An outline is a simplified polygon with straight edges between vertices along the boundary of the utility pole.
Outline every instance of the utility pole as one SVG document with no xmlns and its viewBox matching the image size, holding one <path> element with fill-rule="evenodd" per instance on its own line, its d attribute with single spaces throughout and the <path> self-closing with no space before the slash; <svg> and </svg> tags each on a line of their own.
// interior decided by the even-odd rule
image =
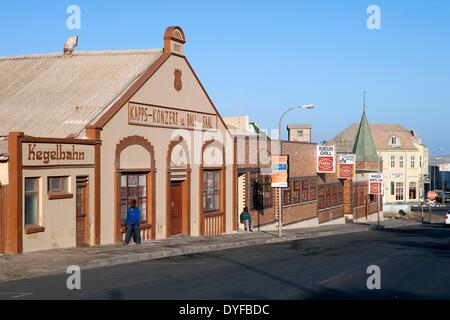
<svg viewBox="0 0 450 320">
<path fill-rule="evenodd" d="M 280 156 L 284 155 L 283 154 L 283 150 L 282 129 L 282 123 L 285 116 L 290 112 L 294 110 L 301 109 L 306 109 L 311 110 L 315 108 L 316 107 L 312 104 L 308 104 L 310 105 L 304 105 L 293 107 L 284 112 L 280 118 L 279 123 L 279 130 Z M 283 221 L 282 210 L 282 188 L 280 187 L 278 188 L 279 196 L 279 200 L 278 198 L 279 204 L 278 226 L 278 235 L 281 239 L 282 235 L 282 225 Z"/>
</svg>

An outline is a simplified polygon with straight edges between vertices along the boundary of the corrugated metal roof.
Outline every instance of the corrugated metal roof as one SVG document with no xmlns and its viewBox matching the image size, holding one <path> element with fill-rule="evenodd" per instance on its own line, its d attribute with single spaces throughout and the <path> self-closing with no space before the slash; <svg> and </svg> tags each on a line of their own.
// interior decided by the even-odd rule
<svg viewBox="0 0 450 320">
<path fill-rule="evenodd" d="M 162 55 L 163 49 L 149 49 L 143 50 L 75 52 L 70 57 L 62 54 L 51 54 L 9 57 L 0 57 L 0 136 L 5 136 L 12 131 L 23 131 L 28 135 L 50 137 L 65 137 L 82 132 L 84 128 L 88 124 L 107 108 L 122 93 L 151 65 Z"/>
</svg>

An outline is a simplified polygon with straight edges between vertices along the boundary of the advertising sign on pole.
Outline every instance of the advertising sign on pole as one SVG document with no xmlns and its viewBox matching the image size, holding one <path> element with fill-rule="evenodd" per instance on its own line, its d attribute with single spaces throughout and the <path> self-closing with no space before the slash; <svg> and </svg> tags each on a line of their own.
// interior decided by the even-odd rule
<svg viewBox="0 0 450 320">
<path fill-rule="evenodd" d="M 287 188 L 288 186 L 288 163 L 289 157 L 287 156 L 272 156 L 272 187 L 275 188 Z"/>
<path fill-rule="evenodd" d="M 344 155 L 339 155 L 338 158 L 339 159 L 338 164 L 338 178 L 341 179 L 352 179 L 355 177 L 356 163 L 356 155 L 352 154 L 348 154 Z"/>
<path fill-rule="evenodd" d="M 336 163 L 335 146 L 318 146 L 317 151 L 317 173 L 335 173 L 336 171 Z"/>
<path fill-rule="evenodd" d="M 450 172 L 450 163 L 445 163 L 447 164 L 440 164 L 439 167 L 439 171 L 442 172 Z"/>
<path fill-rule="evenodd" d="M 369 194 L 374 195 L 384 195 L 383 180 L 383 175 L 378 173 L 373 173 L 369 175 Z"/>
</svg>

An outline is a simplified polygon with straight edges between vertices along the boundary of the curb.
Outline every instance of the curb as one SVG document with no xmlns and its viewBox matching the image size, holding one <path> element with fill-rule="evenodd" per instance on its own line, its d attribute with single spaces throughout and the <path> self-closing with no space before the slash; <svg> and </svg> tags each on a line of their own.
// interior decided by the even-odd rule
<svg viewBox="0 0 450 320">
<path fill-rule="evenodd" d="M 231 249 L 250 247 L 304 240 L 347 234 L 370 232 L 369 225 L 365 224 L 359 224 L 352 228 L 348 228 L 340 230 L 333 230 L 311 233 L 303 233 L 285 236 L 280 238 L 276 237 L 248 240 L 238 240 L 233 242 L 205 245 L 190 245 L 179 249 L 169 248 L 157 249 L 151 252 L 135 253 L 125 253 L 107 258 L 94 259 L 79 266 L 84 270 L 88 270 L 97 268 L 124 265 L 137 262 L 150 261 L 193 254 L 198 254 L 210 252 L 216 252 Z M 7 279 L 0 278 L 0 283 L 4 283 L 35 278 L 63 274 L 62 270 L 54 270 L 33 275 L 24 275 Z M 405 227 L 416 225 L 422 225 L 418 222 L 411 221 L 410 223 L 404 223 L 399 225 L 385 226 L 385 229 L 389 229 Z M 378 232 L 374 230 L 371 232 Z"/>
<path fill-rule="evenodd" d="M 359 230 L 351 230 L 329 231 L 320 232 L 313 234 L 301 234 L 289 236 L 285 236 L 281 238 L 273 238 L 237 241 L 232 243 L 228 243 L 202 246 L 192 246 L 181 249 L 161 250 L 150 252 L 129 254 L 96 260 L 96 258 L 83 267 L 85 269 L 89 269 L 127 264 L 136 262 L 149 261 L 192 254 L 197 254 L 209 252 L 216 252 L 231 249 L 241 248 L 264 245 L 282 243 L 300 240 L 304 240 L 339 235 L 364 232 L 369 231 L 365 229 L 361 229 Z"/>
<path fill-rule="evenodd" d="M 343 230 L 335 231 L 327 231 L 310 234 L 300 234 L 278 238 L 278 237 L 263 239 L 245 240 L 228 243 L 200 246 L 191 246 L 180 249 L 160 250 L 151 252 L 126 254 L 109 258 L 91 260 L 89 263 L 84 266 L 84 269 L 90 269 L 102 267 L 114 266 L 138 262 L 157 260 L 167 258 L 193 254 L 197 254 L 209 252 L 216 252 L 231 249 L 241 248 L 264 245 L 282 243 L 300 240 L 312 239 L 338 235 L 375 231 L 371 229 L 369 224 L 366 229 Z M 420 223 L 411 221 L 411 223 L 406 223 L 396 226 L 385 226 L 384 229 L 389 229 L 416 225 L 420 225 Z"/>
</svg>

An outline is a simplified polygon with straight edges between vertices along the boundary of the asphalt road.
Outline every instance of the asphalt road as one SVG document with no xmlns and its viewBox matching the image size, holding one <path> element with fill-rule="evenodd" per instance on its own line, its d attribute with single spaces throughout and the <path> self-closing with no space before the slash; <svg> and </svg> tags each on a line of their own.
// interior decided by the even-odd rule
<svg viewBox="0 0 450 320">
<path fill-rule="evenodd" d="M 157 299 L 190 300 L 266 299 L 450 299 L 450 228 L 443 225 L 427 225 L 421 226 L 344 235 L 272 245 L 239 249 L 180 257 L 91 270 L 82 271 L 81 291 L 69 291 L 66 286 L 67 274 L 0 284 L 0 299 L 26 300 L 31 299 Z M 371 264 L 381 267 L 381 290 L 368 290 L 366 282 L 368 278 L 367 269 Z"/>
</svg>

